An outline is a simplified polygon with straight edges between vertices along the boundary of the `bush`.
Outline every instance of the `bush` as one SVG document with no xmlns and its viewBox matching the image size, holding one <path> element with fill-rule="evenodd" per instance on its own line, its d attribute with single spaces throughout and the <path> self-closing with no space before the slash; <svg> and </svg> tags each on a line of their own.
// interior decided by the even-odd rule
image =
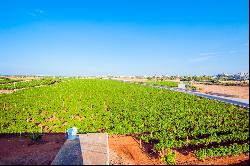
<svg viewBox="0 0 250 166">
<path fill-rule="evenodd" d="M 176 160 L 174 159 L 176 159 L 176 155 L 175 152 L 171 151 L 173 150 L 168 150 L 166 154 L 167 155 L 163 155 L 165 156 L 160 159 L 165 163 L 169 164 L 170 165 L 175 165 L 176 164 Z"/>
<path fill-rule="evenodd" d="M 33 141 L 37 141 L 41 139 L 42 138 L 42 134 L 40 133 L 31 133 L 27 136 Z"/>
</svg>

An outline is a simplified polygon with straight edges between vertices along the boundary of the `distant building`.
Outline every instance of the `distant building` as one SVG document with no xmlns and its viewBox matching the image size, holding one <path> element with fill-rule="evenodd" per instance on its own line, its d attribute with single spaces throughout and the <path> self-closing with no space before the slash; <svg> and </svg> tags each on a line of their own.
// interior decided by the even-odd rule
<svg viewBox="0 0 250 166">
<path fill-rule="evenodd" d="M 182 89 L 186 89 L 186 85 L 184 83 L 181 82 L 178 84 L 178 88 Z"/>
<path fill-rule="evenodd" d="M 245 80 L 249 80 L 249 73 L 239 72 L 239 73 L 231 75 L 229 75 L 225 73 L 216 75 L 215 78 L 219 79 L 232 80 L 239 80 L 237 81 Z"/>
<path fill-rule="evenodd" d="M 238 73 L 234 75 L 233 76 L 234 79 L 237 80 L 249 80 L 249 73 L 239 72 L 241 73 Z"/>
</svg>

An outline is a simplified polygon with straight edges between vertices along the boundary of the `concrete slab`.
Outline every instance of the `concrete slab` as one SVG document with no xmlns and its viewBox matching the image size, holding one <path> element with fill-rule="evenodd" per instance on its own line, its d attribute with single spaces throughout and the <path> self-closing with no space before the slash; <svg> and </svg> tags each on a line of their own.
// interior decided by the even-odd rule
<svg viewBox="0 0 250 166">
<path fill-rule="evenodd" d="M 83 162 L 84 160 L 84 165 L 109 165 L 109 157 L 108 138 L 108 134 L 106 133 L 91 133 L 87 134 L 79 135 L 82 152 Z"/>
<path fill-rule="evenodd" d="M 106 133 L 91 133 L 87 134 L 79 134 L 76 139 L 71 141 L 69 140 L 66 141 L 63 146 L 60 150 L 51 164 L 52 165 L 108 165 L 109 163 L 109 157 L 108 138 L 108 134 Z"/>
</svg>

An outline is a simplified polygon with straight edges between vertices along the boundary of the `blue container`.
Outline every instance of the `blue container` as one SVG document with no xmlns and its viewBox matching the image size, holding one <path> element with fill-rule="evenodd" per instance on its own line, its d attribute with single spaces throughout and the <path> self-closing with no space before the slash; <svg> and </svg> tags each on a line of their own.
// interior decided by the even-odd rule
<svg viewBox="0 0 250 166">
<path fill-rule="evenodd" d="M 68 135 L 68 140 L 72 140 L 76 139 L 77 132 L 77 128 L 76 127 L 71 127 L 73 128 L 69 128 L 67 131 Z"/>
</svg>

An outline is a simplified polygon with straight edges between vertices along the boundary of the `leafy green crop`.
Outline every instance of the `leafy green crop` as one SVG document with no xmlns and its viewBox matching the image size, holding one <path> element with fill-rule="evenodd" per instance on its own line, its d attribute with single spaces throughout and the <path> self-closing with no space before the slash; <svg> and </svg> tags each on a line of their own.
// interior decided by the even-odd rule
<svg viewBox="0 0 250 166">
<path fill-rule="evenodd" d="M 178 82 L 168 81 L 149 81 L 145 83 L 150 84 L 163 86 L 172 87 L 178 87 Z"/>
<path fill-rule="evenodd" d="M 10 83 L 17 82 L 20 80 L 15 80 L 3 77 L 0 77 L 0 84 L 5 84 Z"/>
<path fill-rule="evenodd" d="M 37 88 L 29 88 L 10 94 L 0 94 L 0 133 L 7 133 L 32 132 L 36 133 L 41 131 L 46 132 L 63 132 L 70 127 L 74 126 L 78 128 L 79 133 L 96 132 L 107 132 L 110 134 L 131 134 L 138 135 L 144 142 L 153 143 L 156 151 L 161 151 L 165 149 L 182 148 L 193 146 L 203 146 L 205 149 L 214 144 L 219 145 L 222 143 L 235 143 L 240 141 L 244 143 L 249 139 L 249 110 L 245 108 L 243 109 L 233 105 L 179 92 L 140 85 L 110 80 L 78 79 L 65 79 L 59 83 L 48 86 L 44 86 Z"/>
<path fill-rule="evenodd" d="M 48 85 L 61 81 L 58 79 L 53 79 L 48 78 L 44 79 L 41 79 L 29 81 L 15 82 L 14 82 L 10 84 L 0 84 L 0 90 L 4 89 L 8 90 L 19 89 L 23 88 L 32 87 L 44 85 Z"/>
<path fill-rule="evenodd" d="M 206 148 L 196 151 L 195 150 L 195 155 L 201 160 L 203 160 L 208 157 L 219 156 L 237 155 L 243 153 L 249 152 L 249 145 L 248 143 L 240 144 L 234 143 L 234 144 L 227 147 L 223 146 L 220 146 L 216 148 Z"/>
<path fill-rule="evenodd" d="M 33 141 L 37 141 L 41 139 L 42 137 L 42 133 L 29 133 L 28 137 Z"/>
<path fill-rule="evenodd" d="M 168 164 L 169 165 L 175 165 L 176 163 L 176 162 L 175 160 L 176 156 L 175 152 L 174 152 L 170 150 L 167 151 L 167 152 L 161 159 L 163 162 Z"/>
</svg>

